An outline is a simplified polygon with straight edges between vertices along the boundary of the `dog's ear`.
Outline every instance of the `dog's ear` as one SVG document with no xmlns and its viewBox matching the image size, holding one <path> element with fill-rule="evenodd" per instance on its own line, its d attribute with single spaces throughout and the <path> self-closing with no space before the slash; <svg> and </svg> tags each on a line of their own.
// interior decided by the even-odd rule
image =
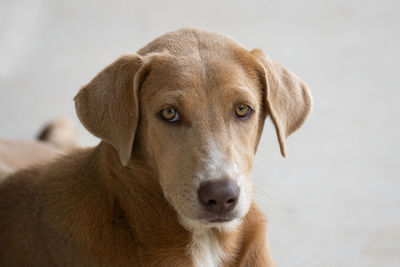
<svg viewBox="0 0 400 267">
<path fill-rule="evenodd" d="M 268 58 L 262 50 L 258 49 L 255 49 L 250 52 L 255 55 L 261 65 L 261 81 L 264 87 L 264 98 L 267 108 L 275 127 L 279 143 L 282 156 L 286 158 L 286 144 L 285 140 L 288 136 L 299 128 L 303 124 L 311 110 L 312 104 L 312 99 L 309 90 L 301 80 L 288 70 L 277 63 Z"/>
<path fill-rule="evenodd" d="M 141 81 L 139 68 L 144 64 L 142 59 L 139 55 L 133 54 L 122 56 L 114 62 L 102 70 L 90 83 L 83 87 L 75 97 L 75 105 L 78 117 L 87 130 L 94 135 L 111 144 L 118 152 L 122 165 L 126 166 L 130 160 L 135 133 L 139 118 L 138 87 Z"/>
</svg>

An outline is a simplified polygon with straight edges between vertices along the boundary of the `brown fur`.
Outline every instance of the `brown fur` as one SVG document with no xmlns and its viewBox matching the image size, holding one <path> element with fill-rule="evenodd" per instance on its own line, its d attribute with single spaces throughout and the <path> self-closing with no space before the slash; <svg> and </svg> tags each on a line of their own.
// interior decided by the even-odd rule
<svg viewBox="0 0 400 267">
<path fill-rule="evenodd" d="M 285 156 L 285 138 L 303 123 L 311 107 L 310 97 L 304 84 L 284 68 L 272 62 L 259 50 L 249 52 L 228 38 L 214 33 L 192 29 L 185 29 L 161 36 L 134 55 L 123 56 L 96 76 L 75 98 L 78 116 L 89 131 L 103 140 L 96 148 L 79 149 L 49 164 L 28 168 L 7 177 L 0 186 L 0 266 L 194 266 L 188 249 L 192 239 L 190 230 L 182 226 L 178 217 L 188 211 L 176 206 L 174 189 L 182 186 L 182 181 L 172 181 L 170 177 L 184 177 L 198 169 L 206 154 L 207 140 L 213 139 L 228 160 L 239 158 L 235 146 L 242 149 L 239 164 L 248 185 L 252 162 L 261 134 L 265 117 L 270 113 L 276 128 L 282 152 Z M 215 228 L 211 229 L 227 257 L 222 266 L 274 266 L 266 240 L 265 219 L 255 204 L 251 204 L 240 225 L 231 232 Z M 154 114 L 155 110 L 172 99 L 179 99 L 184 115 L 179 128 L 160 121 Z M 245 122 L 238 123 L 226 112 L 238 96 L 253 103 L 256 113 Z M 191 91 L 174 90 L 191 87 Z M 174 160 L 166 161 L 166 154 Z M 228 139 L 236 146 L 226 144 Z M 190 156 L 197 160 L 187 160 Z"/>
</svg>

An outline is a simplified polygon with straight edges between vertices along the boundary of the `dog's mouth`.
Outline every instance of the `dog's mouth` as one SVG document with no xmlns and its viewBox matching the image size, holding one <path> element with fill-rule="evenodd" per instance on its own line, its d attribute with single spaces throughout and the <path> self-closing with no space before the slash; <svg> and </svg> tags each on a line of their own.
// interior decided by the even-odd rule
<svg viewBox="0 0 400 267">
<path fill-rule="evenodd" d="M 205 220 L 201 220 L 202 225 L 208 228 L 216 228 L 225 231 L 231 231 L 235 229 L 242 222 L 242 218 L 234 216 L 229 216 L 231 217 L 219 217 L 211 219 Z"/>
<path fill-rule="evenodd" d="M 207 214 L 203 216 L 202 221 L 204 222 L 213 224 L 214 223 L 225 223 L 230 222 L 238 218 L 233 212 L 229 212 L 228 214 L 221 214 L 217 215 L 213 214 Z"/>
</svg>

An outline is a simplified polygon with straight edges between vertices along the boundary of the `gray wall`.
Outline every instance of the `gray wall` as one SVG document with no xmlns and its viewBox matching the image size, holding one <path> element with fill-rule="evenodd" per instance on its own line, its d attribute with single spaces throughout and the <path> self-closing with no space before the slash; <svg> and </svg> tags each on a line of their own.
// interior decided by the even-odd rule
<svg viewBox="0 0 400 267">
<path fill-rule="evenodd" d="M 149 0 L 145 1 L 1 0 L 0 6 L 0 137 L 31 140 L 41 125 L 54 118 L 64 116 L 72 118 L 77 122 L 72 99 L 79 88 L 90 80 L 95 74 L 121 54 L 135 51 L 162 33 L 185 26 L 201 27 L 228 34 L 249 48 L 260 47 L 273 58 L 292 70 L 308 84 L 312 91 L 315 105 L 311 116 L 305 126 L 288 139 L 288 159 L 281 158 L 271 122 L 267 123 L 256 160 L 253 175 L 256 198 L 269 218 L 269 238 L 273 254 L 279 266 L 400 266 L 400 231 L 399 128 L 399 76 L 400 1 L 345 0 L 341 1 L 197 1 L 181 0 L 163 1 Z M 92 145 L 99 142 L 80 127 L 82 145 Z"/>
</svg>

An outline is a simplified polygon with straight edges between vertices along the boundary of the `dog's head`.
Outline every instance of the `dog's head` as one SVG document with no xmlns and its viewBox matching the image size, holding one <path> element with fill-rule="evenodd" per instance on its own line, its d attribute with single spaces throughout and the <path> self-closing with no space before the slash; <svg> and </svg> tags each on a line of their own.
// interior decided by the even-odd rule
<svg viewBox="0 0 400 267">
<path fill-rule="evenodd" d="M 177 212 L 184 224 L 219 225 L 242 218 L 250 208 L 252 187 L 250 176 L 253 160 L 260 138 L 266 116 L 270 115 L 275 126 L 282 155 L 286 155 L 285 138 L 302 125 L 311 109 L 311 99 L 308 89 L 295 75 L 271 60 L 260 50 L 256 49 L 250 52 L 228 37 L 211 32 L 192 29 L 185 29 L 163 35 L 135 54 L 123 56 L 107 67 L 75 96 L 77 113 L 84 126 L 93 134 L 112 145 L 118 152 L 122 166 L 130 165 L 132 158 L 132 148 L 139 147 L 158 174 L 159 182 L 166 198 Z"/>
</svg>

